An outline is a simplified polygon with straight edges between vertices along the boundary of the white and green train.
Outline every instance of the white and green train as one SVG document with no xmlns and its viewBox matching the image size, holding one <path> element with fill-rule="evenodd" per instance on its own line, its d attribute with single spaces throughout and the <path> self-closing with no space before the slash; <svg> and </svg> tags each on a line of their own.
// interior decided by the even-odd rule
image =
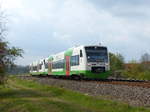
<svg viewBox="0 0 150 112">
<path fill-rule="evenodd" d="M 82 77 L 89 78 L 102 79 L 106 79 L 110 74 L 109 53 L 108 55 L 108 52 L 107 47 L 102 46 L 98 45 L 94 45 L 90 46 L 80 46 L 72 48 L 69 49 L 63 52 L 53 55 L 52 55 L 47 58 L 36 61 L 31 64 L 30 65 L 30 74 L 33 75 L 52 75 L 56 76 L 75 77 Z"/>
</svg>

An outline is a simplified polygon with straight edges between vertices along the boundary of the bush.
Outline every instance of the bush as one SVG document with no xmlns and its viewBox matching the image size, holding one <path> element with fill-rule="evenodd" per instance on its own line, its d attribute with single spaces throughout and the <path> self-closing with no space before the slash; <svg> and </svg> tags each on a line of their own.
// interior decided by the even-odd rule
<svg viewBox="0 0 150 112">
<path fill-rule="evenodd" d="M 109 53 L 110 63 L 110 68 L 112 71 L 121 70 L 124 68 L 124 58 L 121 54 L 117 54 Z"/>
<path fill-rule="evenodd" d="M 150 80 L 150 70 L 149 69 L 145 69 L 144 65 L 142 64 L 144 63 L 137 64 L 139 63 L 133 63 L 135 64 L 130 64 L 130 67 L 126 68 L 123 72 L 123 76 L 126 76 L 124 77 L 134 79 L 145 80 Z"/>
</svg>

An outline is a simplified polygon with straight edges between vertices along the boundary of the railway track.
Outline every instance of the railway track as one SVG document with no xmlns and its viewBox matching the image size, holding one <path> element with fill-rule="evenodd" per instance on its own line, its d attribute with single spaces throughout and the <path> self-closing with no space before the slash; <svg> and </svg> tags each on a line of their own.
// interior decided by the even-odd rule
<svg viewBox="0 0 150 112">
<path fill-rule="evenodd" d="M 107 84 L 120 85 L 135 86 L 137 87 L 150 88 L 150 81 L 144 80 L 135 80 L 131 79 L 133 80 L 127 79 L 106 79 L 102 80 L 101 78 L 101 80 L 95 79 L 77 79 L 79 80 L 75 79 L 71 79 L 63 77 L 64 78 L 60 77 L 62 78 L 57 77 L 47 76 L 20 76 L 22 77 L 29 78 L 33 77 L 31 78 L 46 78 L 44 79 L 49 78 L 51 78 L 59 80 L 69 80 L 74 81 L 88 83 L 86 82 L 92 83 L 103 84 Z"/>
<path fill-rule="evenodd" d="M 124 80 L 120 81 L 122 80 L 112 80 L 110 81 L 105 81 L 97 82 L 93 81 L 96 83 L 103 84 L 101 83 L 108 84 L 121 85 L 134 86 L 139 87 L 150 88 L 150 82 L 148 81 L 138 81 Z"/>
</svg>

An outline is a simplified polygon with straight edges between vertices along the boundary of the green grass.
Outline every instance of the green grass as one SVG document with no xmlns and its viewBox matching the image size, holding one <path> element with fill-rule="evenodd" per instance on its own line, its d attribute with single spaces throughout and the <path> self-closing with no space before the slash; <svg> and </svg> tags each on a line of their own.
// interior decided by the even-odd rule
<svg viewBox="0 0 150 112">
<path fill-rule="evenodd" d="M 127 77 L 128 78 L 142 80 L 150 80 L 150 71 L 141 71 L 143 72 L 135 70 L 134 69 L 129 71 L 125 70 L 122 72 L 123 76 Z"/>
<path fill-rule="evenodd" d="M 21 80 L 16 78 L 9 78 L 8 82 L 7 87 L 0 87 L 0 112 L 150 112 L 150 109 L 142 107 L 138 108 L 136 107 L 132 107 L 127 104 L 122 103 L 114 101 L 106 100 L 98 98 L 85 95 L 81 94 L 82 93 L 75 92 L 61 88 L 53 87 L 45 85 L 42 85 L 36 82 L 30 81 Z"/>
</svg>

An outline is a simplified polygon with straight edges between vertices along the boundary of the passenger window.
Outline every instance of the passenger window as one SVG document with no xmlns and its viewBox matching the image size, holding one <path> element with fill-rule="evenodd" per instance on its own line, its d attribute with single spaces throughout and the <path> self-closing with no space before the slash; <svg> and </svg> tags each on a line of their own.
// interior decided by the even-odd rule
<svg viewBox="0 0 150 112">
<path fill-rule="evenodd" d="M 52 68 L 55 69 L 60 69 L 64 68 L 64 63 L 65 65 L 64 60 L 65 59 L 61 60 L 60 60 L 52 63 Z"/>
<path fill-rule="evenodd" d="M 71 66 L 75 66 L 79 65 L 79 55 L 74 55 L 76 56 L 71 56 Z"/>
</svg>

